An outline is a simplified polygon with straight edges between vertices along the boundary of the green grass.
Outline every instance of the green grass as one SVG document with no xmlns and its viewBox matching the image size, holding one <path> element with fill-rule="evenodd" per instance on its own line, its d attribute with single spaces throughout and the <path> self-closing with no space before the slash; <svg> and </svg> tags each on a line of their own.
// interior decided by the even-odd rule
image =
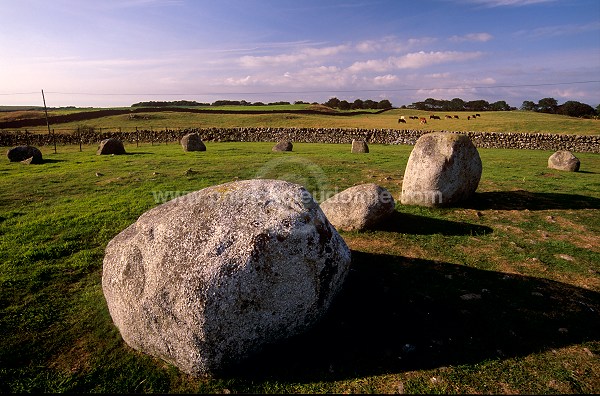
<svg viewBox="0 0 600 396">
<path fill-rule="evenodd" d="M 140 129 L 152 129 L 156 130 L 194 128 L 215 128 L 260 127 L 285 128 L 291 127 L 304 128 L 346 128 L 431 130 L 497 132 L 516 132 L 594 135 L 600 134 L 600 120 L 575 118 L 566 116 L 521 111 L 501 112 L 482 112 L 480 117 L 470 120 L 466 119 L 473 112 L 435 112 L 442 120 L 429 119 L 430 112 L 402 109 L 395 109 L 378 114 L 367 114 L 348 116 L 341 116 L 322 114 L 312 115 L 295 113 L 277 114 L 217 114 L 174 112 L 136 113 L 137 119 L 130 119 L 128 114 L 106 117 L 90 120 L 51 125 L 57 132 L 69 133 L 83 126 L 106 130 L 134 131 L 136 127 Z M 238 106 L 223 108 L 217 106 L 214 110 L 268 110 L 278 108 L 277 106 Z M 25 128 L 30 132 L 47 133 L 46 126 Z M 428 124 L 423 125 L 417 120 L 410 120 L 410 116 L 427 117 Z M 8 121 L 11 113 L 0 114 L 0 121 Z M 445 119 L 444 115 L 458 115 L 460 119 Z M 397 123 L 400 116 L 405 116 L 407 123 L 403 124 Z M 308 105 L 292 105 L 292 109 L 301 109 Z M 44 112 L 38 112 L 36 117 L 42 117 Z M 27 113 L 18 116 L 28 118 Z M 61 110 L 62 114 L 66 114 L 66 110 Z"/>
<path fill-rule="evenodd" d="M 600 266 L 600 155 L 576 153 L 581 161 L 581 172 L 569 173 L 547 169 L 548 151 L 478 149 L 485 167 L 476 198 L 460 207 L 436 209 L 400 205 L 401 178 L 412 146 L 370 145 L 370 154 L 351 154 L 349 145 L 308 144 L 296 143 L 292 153 L 272 153 L 272 143 L 207 143 L 207 152 L 185 154 L 177 144 L 127 146 L 128 156 L 95 156 L 96 146 L 59 146 L 57 155 L 48 147 L 41 147 L 47 163 L 29 166 L 3 161 L 0 165 L 0 330 L 4 337 L 0 347 L 0 392 L 104 392 L 241 393 L 393 393 L 402 390 L 409 393 L 600 393 Z M 177 368 L 127 347 L 111 321 L 101 289 L 102 259 L 107 242 L 154 205 L 157 193 L 192 191 L 220 183 L 257 177 L 282 178 L 305 185 L 318 199 L 356 184 L 372 182 L 385 186 L 398 200 L 393 218 L 373 231 L 341 233 L 353 253 L 352 273 L 325 320 L 308 333 L 271 348 L 236 368 L 229 376 L 204 381 L 180 373 Z"/>
</svg>

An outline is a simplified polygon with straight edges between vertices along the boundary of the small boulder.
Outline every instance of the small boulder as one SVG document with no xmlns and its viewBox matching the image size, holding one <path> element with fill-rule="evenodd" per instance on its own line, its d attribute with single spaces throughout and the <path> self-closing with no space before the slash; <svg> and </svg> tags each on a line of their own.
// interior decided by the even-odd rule
<svg viewBox="0 0 600 396">
<path fill-rule="evenodd" d="M 320 204 L 321 208 L 333 226 L 338 230 L 351 231 L 355 230 L 358 231 L 372 228 L 385 219 L 394 212 L 395 206 L 395 202 L 391 194 L 388 190 L 373 183 L 368 183 L 355 186 L 347 189 L 331 197 Z"/>
<path fill-rule="evenodd" d="M 565 150 L 560 150 L 551 155 L 548 159 L 548 168 L 560 170 L 565 171 L 575 172 L 579 170 L 580 166 L 580 160 L 569 151 Z"/>
<path fill-rule="evenodd" d="M 11 148 L 7 152 L 7 156 L 10 162 L 21 162 L 27 164 L 43 164 L 43 159 L 42 154 L 40 150 L 33 146 L 25 145 Z"/>
<path fill-rule="evenodd" d="M 350 250 L 309 193 L 300 185 L 279 180 L 255 179 L 228 183 L 203 189 L 171 200 L 148 211 L 108 243 L 103 263 L 102 287 L 111 317 L 126 343 L 137 350 L 164 359 L 190 375 L 207 376 L 224 372 L 241 360 L 259 351 L 264 346 L 307 331 L 322 317 L 339 291 L 348 272 L 351 259 Z"/>
<path fill-rule="evenodd" d="M 402 204 L 433 207 L 454 205 L 471 197 L 476 190 L 482 174 L 482 163 L 478 151 L 467 135 L 461 134 L 436 132 L 423 135 L 418 139 L 409 157 L 403 180 L 401 200 Z"/>
<path fill-rule="evenodd" d="M 353 140 L 352 143 L 352 147 L 351 152 L 354 153 L 369 153 L 369 148 L 367 144 L 364 140 Z"/>
<path fill-rule="evenodd" d="M 193 151 L 206 151 L 206 147 L 198 133 L 190 133 L 182 136 L 181 143 L 184 152 Z"/>
<path fill-rule="evenodd" d="M 101 141 L 96 154 L 99 155 L 112 155 L 110 154 L 119 155 L 126 154 L 122 141 L 118 139 L 114 138 L 109 138 Z"/>
<path fill-rule="evenodd" d="M 292 151 L 293 147 L 293 144 L 289 141 L 279 141 L 272 149 L 272 151 L 277 152 Z"/>
</svg>

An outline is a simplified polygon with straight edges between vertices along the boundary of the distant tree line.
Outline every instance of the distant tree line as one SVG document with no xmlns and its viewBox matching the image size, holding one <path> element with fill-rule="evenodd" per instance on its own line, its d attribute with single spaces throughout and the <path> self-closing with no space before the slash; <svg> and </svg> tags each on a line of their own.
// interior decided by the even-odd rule
<svg viewBox="0 0 600 396">
<path fill-rule="evenodd" d="M 488 111 L 506 111 L 517 110 L 517 108 L 509 106 L 506 101 L 498 101 L 491 103 L 485 100 L 465 101 L 459 98 L 448 100 L 428 98 L 420 102 L 415 102 L 410 105 L 400 107 L 411 109 L 429 111 L 471 111 L 475 112 Z M 590 105 L 574 101 L 568 101 L 560 105 L 555 98 L 543 98 L 536 103 L 532 101 L 524 101 L 519 110 L 565 115 L 575 117 L 595 117 L 600 116 L 600 104 L 595 109 Z M 266 104 L 262 102 L 250 102 L 243 100 L 218 100 L 212 103 L 204 103 L 186 100 L 177 101 L 149 101 L 132 104 L 131 107 L 165 107 L 184 106 L 188 107 L 231 106 L 255 106 L 278 105 L 290 105 L 291 103 L 286 101 L 272 102 Z M 373 109 L 380 110 L 393 108 L 392 103 L 386 99 L 380 101 L 356 99 L 352 103 L 334 97 L 322 104 L 329 107 L 344 110 Z M 293 102 L 295 104 L 309 104 L 301 100 Z"/>
<path fill-rule="evenodd" d="M 133 107 L 174 107 L 178 106 L 193 107 L 225 106 L 254 106 L 277 105 L 290 105 L 290 102 L 285 101 L 273 102 L 266 104 L 262 102 L 250 102 L 243 100 L 218 100 L 212 103 L 206 103 L 184 100 L 180 100 L 178 101 L 148 101 L 135 103 L 130 106 Z M 298 101 L 294 104 L 301 104 L 306 102 Z"/>
<path fill-rule="evenodd" d="M 598 105 L 595 110 L 592 106 L 576 101 L 567 101 L 560 106 L 555 98 L 544 98 L 535 103 L 532 101 L 524 101 L 520 110 L 540 112 L 544 113 L 565 115 L 573 117 L 587 117 L 600 116 L 600 105 Z"/>
<path fill-rule="evenodd" d="M 416 102 L 404 107 L 410 109 L 430 111 L 505 111 L 516 110 L 516 108 L 510 106 L 504 101 L 498 101 L 490 104 L 488 101 L 483 100 L 465 101 L 459 98 L 455 98 L 450 100 L 443 100 L 428 98 L 421 102 Z"/>
<path fill-rule="evenodd" d="M 322 104 L 332 108 L 336 108 L 342 110 L 370 109 L 390 109 L 393 107 L 390 101 L 386 99 L 377 102 L 372 100 L 366 100 L 356 99 L 351 103 L 345 100 L 341 100 L 335 97 L 334 97 Z"/>
<path fill-rule="evenodd" d="M 506 111 L 517 110 L 517 108 L 509 106 L 505 101 L 490 102 L 483 100 L 465 101 L 459 98 L 455 98 L 450 100 L 443 100 L 428 98 L 421 102 L 416 102 L 402 108 L 430 111 Z M 600 104 L 595 109 L 589 105 L 575 101 L 568 101 L 560 106 L 555 98 L 543 98 L 536 103 L 532 101 L 524 101 L 520 109 L 522 110 L 565 115 L 575 117 L 589 117 L 600 116 Z"/>
</svg>

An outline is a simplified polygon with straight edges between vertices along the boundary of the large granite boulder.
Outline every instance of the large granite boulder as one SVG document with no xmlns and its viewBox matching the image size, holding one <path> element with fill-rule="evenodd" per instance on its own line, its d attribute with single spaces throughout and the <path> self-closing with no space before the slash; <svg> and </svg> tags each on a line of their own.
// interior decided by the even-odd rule
<svg viewBox="0 0 600 396">
<path fill-rule="evenodd" d="M 126 154 L 122 141 L 118 139 L 114 138 L 109 138 L 101 141 L 96 154 L 99 155 L 112 155 L 110 154 L 119 155 Z"/>
<path fill-rule="evenodd" d="M 277 152 L 292 151 L 293 147 L 293 144 L 289 141 L 280 141 L 282 142 L 278 142 L 272 149 L 272 151 Z"/>
<path fill-rule="evenodd" d="M 191 375 L 208 376 L 227 371 L 228 367 L 258 351 L 267 344 L 279 341 L 307 330 L 321 318 L 340 289 L 348 272 L 351 259 L 349 248 L 324 215 L 319 206 L 302 186 L 284 181 L 255 179 L 234 182 L 206 188 L 172 200 L 148 211 L 108 243 L 103 264 L 102 286 L 111 316 L 126 343 L 136 349 L 170 362 Z"/>
<path fill-rule="evenodd" d="M 434 206 L 451 206 L 467 199 L 473 195 L 477 188 L 482 174 L 482 163 L 477 149 L 466 135 L 461 134 L 436 132 L 423 135 L 418 139 L 409 157 L 404 176 L 401 199 L 402 204 L 433 207 Z"/>
<path fill-rule="evenodd" d="M 22 162 L 30 164 L 43 164 L 43 159 L 42 154 L 40 150 L 33 146 L 25 145 L 11 148 L 7 152 L 7 156 L 10 162 Z"/>
<path fill-rule="evenodd" d="M 367 144 L 364 140 L 358 140 L 354 139 L 352 142 L 352 146 L 351 151 L 353 153 L 369 153 L 369 148 Z"/>
<path fill-rule="evenodd" d="M 358 231 L 372 228 L 388 217 L 394 212 L 395 206 L 395 202 L 391 194 L 388 190 L 373 183 L 368 183 L 355 186 L 347 189 L 331 197 L 320 204 L 321 208 L 331 223 L 337 230 L 352 231 Z"/>
<path fill-rule="evenodd" d="M 184 151 L 188 152 L 189 151 L 206 151 L 206 147 L 202 140 L 201 141 L 201 136 L 197 133 L 190 133 L 183 136 L 180 142 Z"/>
<path fill-rule="evenodd" d="M 548 159 L 548 168 L 560 170 L 564 171 L 568 171 L 575 172 L 579 170 L 580 166 L 580 160 L 569 151 L 564 150 L 560 150 L 552 154 Z"/>
</svg>

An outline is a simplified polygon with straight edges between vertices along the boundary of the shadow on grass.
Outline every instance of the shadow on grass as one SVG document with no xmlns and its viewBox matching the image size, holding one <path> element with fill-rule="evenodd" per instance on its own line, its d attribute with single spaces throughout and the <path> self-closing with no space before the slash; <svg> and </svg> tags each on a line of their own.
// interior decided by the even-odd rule
<svg viewBox="0 0 600 396">
<path fill-rule="evenodd" d="M 600 209 L 600 199 L 587 196 L 571 194 L 530 192 L 523 190 L 509 191 L 483 192 L 474 194 L 473 198 L 464 204 L 463 207 L 471 209 L 484 210 L 488 209 L 505 210 L 526 210 L 571 209 Z"/>
<path fill-rule="evenodd" d="M 404 213 L 394 211 L 385 221 L 376 227 L 377 230 L 382 231 L 394 232 L 408 234 L 427 235 L 440 234 L 448 236 L 473 235 L 481 235 L 493 233 L 493 229 L 489 227 L 462 222 L 451 221 Z"/>
<path fill-rule="evenodd" d="M 315 381 L 348 379 L 357 377 L 481 362 L 485 360 L 527 355 L 534 352 L 594 340 L 600 340 L 600 293 L 549 280 L 482 270 L 446 263 L 353 251 L 352 269 L 342 291 L 323 320 L 308 333 L 267 348 L 260 354 L 236 367 L 233 377 L 245 381 L 265 380 L 286 381 Z"/>
</svg>

